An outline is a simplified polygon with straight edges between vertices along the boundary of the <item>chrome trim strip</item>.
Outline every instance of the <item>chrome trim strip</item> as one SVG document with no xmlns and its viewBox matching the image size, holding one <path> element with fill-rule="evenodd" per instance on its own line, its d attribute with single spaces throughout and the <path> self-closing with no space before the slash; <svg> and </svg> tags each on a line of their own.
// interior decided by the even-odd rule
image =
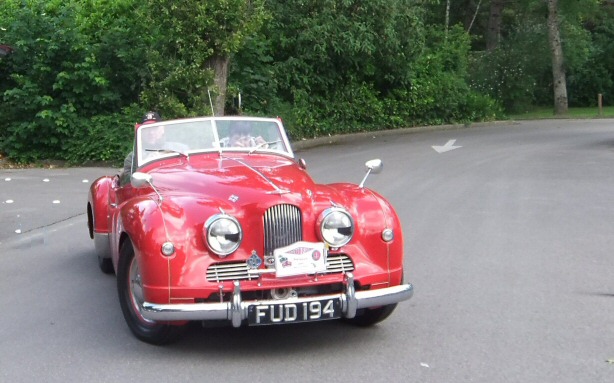
<svg viewBox="0 0 614 383">
<path fill-rule="evenodd" d="M 272 193 L 283 194 L 290 193 L 290 190 L 287 190 L 279 188 L 274 182 L 261 172 L 257 169 L 249 165 L 245 162 L 238 158 L 236 158 L 224 156 L 223 159 L 231 160 L 236 162 L 242 165 L 251 170 L 258 175 L 263 179 L 271 186 L 274 188 L 274 191 L 267 193 Z"/>
<path fill-rule="evenodd" d="M 157 304 L 144 302 L 141 313 L 145 319 L 157 321 L 212 320 L 229 320 L 234 327 L 240 327 L 242 323 L 248 316 L 248 309 L 250 305 L 257 305 L 310 302 L 316 299 L 340 299 L 342 303 L 342 312 L 344 317 L 353 318 L 356 314 L 357 309 L 387 305 L 396 303 L 410 299 L 414 293 L 412 284 L 407 284 L 374 290 L 362 291 L 355 292 L 353 281 L 353 274 L 347 273 L 346 288 L 344 293 L 324 295 L 320 296 L 272 300 L 243 301 L 241 297 L 240 283 L 235 280 L 231 302 L 217 303 L 166 304 Z"/>
</svg>

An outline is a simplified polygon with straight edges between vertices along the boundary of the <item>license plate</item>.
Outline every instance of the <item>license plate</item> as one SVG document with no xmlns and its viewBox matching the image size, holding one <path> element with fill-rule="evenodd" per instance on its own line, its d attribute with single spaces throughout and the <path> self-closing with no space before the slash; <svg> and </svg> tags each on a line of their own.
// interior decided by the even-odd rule
<svg viewBox="0 0 614 383">
<path fill-rule="evenodd" d="M 306 302 L 270 304 L 250 305 L 248 308 L 248 319 L 249 325 L 261 325 L 282 324 L 304 322 L 336 319 L 341 317 L 341 303 L 340 299 L 326 299 L 324 300 L 317 300 Z"/>
</svg>

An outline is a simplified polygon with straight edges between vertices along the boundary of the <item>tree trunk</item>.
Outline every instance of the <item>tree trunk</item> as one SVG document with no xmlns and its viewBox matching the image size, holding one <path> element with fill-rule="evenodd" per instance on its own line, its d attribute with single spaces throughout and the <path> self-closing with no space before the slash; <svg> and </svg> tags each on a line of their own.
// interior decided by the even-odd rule
<svg viewBox="0 0 614 383">
<path fill-rule="evenodd" d="M 450 0 L 446 0 L 445 19 L 445 36 L 447 39 L 449 24 L 450 6 Z"/>
<path fill-rule="evenodd" d="M 556 116 L 568 113 L 568 102 L 566 84 L 566 75 L 564 65 L 564 58 L 560 34 L 560 26 L 558 16 L 558 0 L 547 0 L 548 8 L 548 22 L 549 41 L 551 50 L 552 58 L 553 88 L 554 94 L 554 112 Z"/>
<path fill-rule="evenodd" d="M 214 72 L 214 82 L 215 88 L 212 94 L 213 100 L 212 100 L 215 116 L 224 116 L 224 112 L 227 90 L 227 83 L 229 63 L 229 56 L 221 56 L 215 55 L 209 62 L 209 66 Z"/>
<path fill-rule="evenodd" d="M 506 0 L 492 0 L 490 6 L 488 25 L 486 32 L 486 50 L 491 51 L 497 48 L 500 39 L 500 35 L 502 22 L 502 16 L 503 10 L 505 6 Z"/>
</svg>

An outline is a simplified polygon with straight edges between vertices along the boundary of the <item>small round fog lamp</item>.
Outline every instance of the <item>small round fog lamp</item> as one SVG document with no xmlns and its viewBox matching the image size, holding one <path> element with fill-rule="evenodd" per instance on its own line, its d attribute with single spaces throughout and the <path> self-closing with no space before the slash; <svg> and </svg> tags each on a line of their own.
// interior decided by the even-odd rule
<svg viewBox="0 0 614 383">
<path fill-rule="evenodd" d="M 394 238 L 394 233 L 392 229 L 384 229 L 382 233 L 382 239 L 386 242 L 391 242 Z"/>
<path fill-rule="evenodd" d="M 161 250 L 163 255 L 167 256 L 170 256 L 174 254 L 175 250 L 173 243 L 169 242 L 164 242 L 166 243 L 162 244 Z"/>
</svg>

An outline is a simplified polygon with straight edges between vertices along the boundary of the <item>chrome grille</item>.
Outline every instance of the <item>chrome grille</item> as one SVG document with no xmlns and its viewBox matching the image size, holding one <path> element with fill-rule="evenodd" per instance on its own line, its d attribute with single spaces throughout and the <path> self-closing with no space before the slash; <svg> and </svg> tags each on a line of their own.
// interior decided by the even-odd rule
<svg viewBox="0 0 614 383">
<path fill-rule="evenodd" d="M 343 254 L 337 255 L 329 255 L 327 258 L 327 269 L 326 273 L 334 273 L 349 272 L 354 270 L 354 265 L 351 259 L 347 255 Z"/>
<path fill-rule="evenodd" d="M 207 271 L 206 275 L 207 281 L 212 282 L 216 282 L 234 280 L 250 280 L 256 277 L 254 277 L 249 275 L 248 272 L 249 268 L 246 262 L 235 262 L 231 263 L 222 263 L 214 264 L 210 265 Z"/>
<path fill-rule="evenodd" d="M 246 262 L 234 262 L 230 263 L 219 263 L 210 265 L 207 271 L 206 276 L 208 282 L 218 282 L 236 280 L 248 280 L 257 279 L 256 275 L 249 276 L 249 269 Z M 329 254 L 327 258 L 327 269 L 326 274 L 349 272 L 354 270 L 354 265 L 351 259 L 345 254 Z"/>
<path fill-rule="evenodd" d="M 301 211 L 295 206 L 286 204 L 282 204 L 271 207 L 264 213 L 264 233 L 265 255 L 272 255 L 274 250 L 281 247 L 287 246 L 302 240 L 302 226 Z"/>
</svg>

